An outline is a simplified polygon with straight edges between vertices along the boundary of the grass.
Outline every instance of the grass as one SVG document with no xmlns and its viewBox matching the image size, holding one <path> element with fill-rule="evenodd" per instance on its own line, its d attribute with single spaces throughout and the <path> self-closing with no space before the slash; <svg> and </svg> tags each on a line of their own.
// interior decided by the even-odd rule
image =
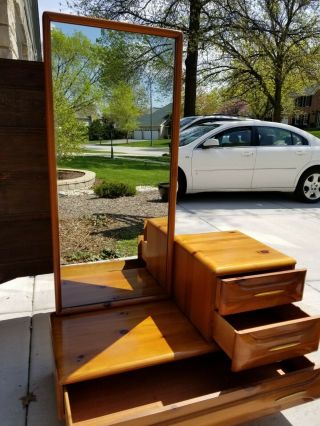
<svg viewBox="0 0 320 426">
<path fill-rule="evenodd" d="M 144 140 L 142 141 L 138 141 L 126 143 L 118 144 L 118 146 L 140 147 L 151 147 L 151 141 L 149 140 Z M 153 140 L 152 145 L 152 147 L 157 148 L 159 148 L 168 147 L 171 141 L 168 139 L 159 139 L 157 140 Z"/>
<path fill-rule="evenodd" d="M 308 132 L 317 137 L 320 138 L 320 130 L 309 130 Z"/>
<path fill-rule="evenodd" d="M 135 161 L 123 158 L 119 159 L 119 158 L 114 159 L 97 156 L 79 156 L 70 160 L 60 161 L 58 165 L 59 167 L 68 168 L 72 168 L 89 170 L 95 172 L 98 179 L 102 179 L 108 181 L 114 181 L 126 183 L 130 183 L 136 186 L 139 185 L 146 185 L 155 186 L 161 182 L 167 182 L 169 179 L 169 169 L 166 161 L 157 163 L 148 162 L 142 159 L 138 159 Z"/>
</svg>

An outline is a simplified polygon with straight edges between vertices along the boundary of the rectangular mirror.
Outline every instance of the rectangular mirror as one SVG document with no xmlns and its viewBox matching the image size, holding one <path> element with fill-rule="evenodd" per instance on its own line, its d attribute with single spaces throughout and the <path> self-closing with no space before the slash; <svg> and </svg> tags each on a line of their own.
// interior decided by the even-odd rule
<svg viewBox="0 0 320 426">
<path fill-rule="evenodd" d="M 150 299 L 164 297 L 170 290 L 171 268 L 171 254 L 173 246 L 180 106 L 180 91 L 182 44 L 182 34 L 175 31 L 46 12 L 44 16 L 44 44 L 50 179 L 56 298 L 57 311 L 81 310 L 126 303 L 135 303 L 142 298 Z M 144 228 L 145 218 L 166 217 L 156 222 L 163 230 L 164 240 L 155 242 L 156 253 L 147 260 L 143 255 L 143 245 L 147 243 Z"/>
</svg>

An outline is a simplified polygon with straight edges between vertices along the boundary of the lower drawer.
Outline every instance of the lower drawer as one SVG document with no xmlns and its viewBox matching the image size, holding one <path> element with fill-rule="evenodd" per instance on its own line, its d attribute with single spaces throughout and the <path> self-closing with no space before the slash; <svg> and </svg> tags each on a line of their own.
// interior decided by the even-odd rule
<svg viewBox="0 0 320 426">
<path fill-rule="evenodd" d="M 223 317 L 216 312 L 213 313 L 213 338 L 232 360 L 232 371 L 238 371 L 306 354 L 317 350 L 319 344 L 320 332 L 320 316 L 311 317 L 294 305 L 283 306 L 259 310 L 252 312 L 231 315 Z"/>
<path fill-rule="evenodd" d="M 311 401 L 320 396 L 320 370 L 303 357 L 281 363 L 274 364 L 240 373 L 230 373 L 230 360 L 221 352 L 191 359 L 144 369 L 96 380 L 69 385 L 64 388 L 66 421 L 69 426 L 106 426 L 111 425 L 134 426 L 160 425 L 209 426 L 220 426 L 236 425 L 304 402 Z"/>
</svg>

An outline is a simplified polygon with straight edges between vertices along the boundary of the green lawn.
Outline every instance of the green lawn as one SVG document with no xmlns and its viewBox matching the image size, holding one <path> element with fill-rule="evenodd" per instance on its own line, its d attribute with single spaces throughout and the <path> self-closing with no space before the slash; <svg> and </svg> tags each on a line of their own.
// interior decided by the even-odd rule
<svg viewBox="0 0 320 426">
<path fill-rule="evenodd" d="M 310 133 L 319 138 L 320 138 L 320 130 L 309 130 L 311 131 L 307 131 Z"/>
<path fill-rule="evenodd" d="M 168 182 L 169 178 L 169 173 L 168 164 L 159 162 L 159 164 L 147 162 L 142 159 L 135 161 L 129 160 L 124 158 L 120 159 L 113 159 L 97 156 L 86 157 L 78 156 L 70 160 L 64 161 L 60 161 L 58 165 L 60 167 L 90 170 L 96 173 L 97 178 L 106 180 L 107 181 L 114 181 L 128 183 L 135 185 L 148 185 L 155 186 L 161 182 Z"/>
<path fill-rule="evenodd" d="M 150 147 L 151 145 L 151 141 L 149 140 L 144 140 L 142 141 L 138 141 L 120 144 L 118 144 L 118 146 L 122 146 L 139 147 Z M 168 139 L 160 139 L 158 140 L 153 140 L 152 145 L 152 147 L 159 148 L 168 147 L 170 143 L 170 140 Z"/>
</svg>

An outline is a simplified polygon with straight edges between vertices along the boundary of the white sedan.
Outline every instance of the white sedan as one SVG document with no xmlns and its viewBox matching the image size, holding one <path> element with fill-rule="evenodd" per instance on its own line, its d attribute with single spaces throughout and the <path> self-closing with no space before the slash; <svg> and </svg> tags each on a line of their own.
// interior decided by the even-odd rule
<svg viewBox="0 0 320 426">
<path fill-rule="evenodd" d="M 316 202 L 320 200 L 320 139 L 300 129 L 284 124 L 254 120 L 250 121 L 242 121 L 209 123 L 193 127 L 181 133 L 179 152 L 178 187 L 178 196 L 188 193 L 215 191 L 271 191 L 294 192 L 302 200 L 306 202 Z"/>
</svg>

